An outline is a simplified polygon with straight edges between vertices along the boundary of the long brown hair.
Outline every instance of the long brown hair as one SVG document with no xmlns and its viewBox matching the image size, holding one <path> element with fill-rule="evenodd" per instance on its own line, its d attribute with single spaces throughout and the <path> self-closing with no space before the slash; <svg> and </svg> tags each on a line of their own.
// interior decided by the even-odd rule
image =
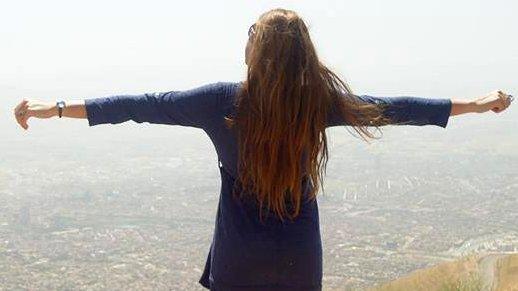
<svg viewBox="0 0 518 291">
<path fill-rule="evenodd" d="M 377 127 L 391 122 L 382 113 L 383 108 L 379 105 L 363 102 L 353 94 L 345 82 L 319 61 L 307 28 L 303 20 L 293 11 L 282 9 L 274 9 L 263 14 L 253 26 L 247 47 L 248 72 L 236 99 L 236 115 L 232 118 L 226 118 L 226 124 L 230 127 L 237 126 L 239 139 L 238 144 L 239 150 L 238 169 L 241 188 L 240 194 L 251 193 L 258 203 L 261 217 L 264 205 L 281 219 L 287 217 L 291 220 L 298 216 L 301 208 L 303 192 L 301 179 L 307 174 L 313 186 L 308 198 L 315 199 L 325 174 L 328 157 L 328 144 L 325 130 L 328 115 L 331 109 L 336 110 L 344 120 L 356 130 L 364 140 L 376 137 L 368 130 L 367 125 Z"/>
</svg>

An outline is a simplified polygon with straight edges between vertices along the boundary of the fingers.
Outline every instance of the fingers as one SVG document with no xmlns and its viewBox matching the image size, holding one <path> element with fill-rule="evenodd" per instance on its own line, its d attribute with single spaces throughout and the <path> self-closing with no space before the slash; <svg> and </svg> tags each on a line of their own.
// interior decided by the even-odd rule
<svg viewBox="0 0 518 291">
<path fill-rule="evenodd" d="M 21 110 L 22 107 L 25 100 L 23 101 L 17 105 L 14 111 L 15 118 L 19 125 L 23 127 L 21 120 L 23 113 Z"/>
<path fill-rule="evenodd" d="M 506 104 L 507 95 L 501 91 L 498 91 L 498 98 L 499 96 L 498 100 L 502 110 L 505 108 Z"/>
<path fill-rule="evenodd" d="M 26 131 L 29 127 L 28 123 L 29 115 L 27 113 L 22 117 L 21 124 L 22 122 L 22 126 Z"/>
<path fill-rule="evenodd" d="M 28 129 L 28 126 L 27 121 L 29 116 L 28 115 L 28 100 L 24 99 L 19 103 L 14 110 L 14 113 L 16 120 L 20 126 L 26 130 Z"/>
<path fill-rule="evenodd" d="M 509 95 L 504 92 L 499 90 L 498 92 L 497 90 L 498 99 L 495 100 L 495 105 L 497 105 L 493 108 L 492 109 L 493 112 L 498 113 L 499 113 L 507 109 L 511 104 L 513 100 L 514 99 L 512 95 Z"/>
<path fill-rule="evenodd" d="M 24 99 L 23 98 L 22 102 L 21 102 L 15 107 L 14 112 L 17 112 L 21 106 L 25 105 L 27 103 L 26 101 L 28 100 Z"/>
<path fill-rule="evenodd" d="M 14 114 L 19 114 L 24 108 L 28 108 L 27 107 L 28 100 L 24 99 L 16 106 L 16 107 L 14 111 L 16 113 Z"/>
</svg>

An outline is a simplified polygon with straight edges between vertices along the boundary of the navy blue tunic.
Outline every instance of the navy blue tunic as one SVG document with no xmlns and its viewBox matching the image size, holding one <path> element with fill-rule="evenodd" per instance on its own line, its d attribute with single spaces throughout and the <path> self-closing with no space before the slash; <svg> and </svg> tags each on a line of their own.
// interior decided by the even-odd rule
<svg viewBox="0 0 518 291">
<path fill-rule="evenodd" d="M 110 96 L 85 100 L 88 121 L 90 126 L 109 123 L 114 124 L 132 120 L 138 123 L 146 122 L 151 123 L 187 126 L 203 129 L 213 143 L 218 154 L 221 183 L 219 203 L 216 217 L 214 234 L 202 276 L 199 281 L 203 286 L 212 290 L 322 290 L 322 249 L 317 201 L 306 201 L 302 206 L 300 215 L 292 222 L 288 221 L 282 222 L 272 215 L 261 224 L 256 204 L 232 198 L 232 191 L 237 175 L 237 135 L 234 129 L 228 129 L 224 123 L 224 117 L 232 115 L 235 111 L 234 100 L 241 83 L 219 82 L 183 91 L 175 91 L 147 94 Z M 450 99 L 411 97 L 376 97 L 363 95 L 359 98 L 372 103 L 384 103 L 390 105 L 385 113 L 399 124 L 418 125 L 435 125 L 445 128 L 449 119 L 452 104 Z M 330 110 L 327 127 L 343 125 L 347 125 L 334 110 Z M 303 179 L 303 187 L 308 194 L 312 186 L 309 180 Z"/>
</svg>

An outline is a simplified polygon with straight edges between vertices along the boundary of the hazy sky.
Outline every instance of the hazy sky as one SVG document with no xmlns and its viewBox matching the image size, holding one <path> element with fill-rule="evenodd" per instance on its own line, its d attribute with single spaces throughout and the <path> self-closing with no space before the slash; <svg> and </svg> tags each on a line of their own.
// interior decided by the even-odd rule
<svg viewBox="0 0 518 291">
<path fill-rule="evenodd" d="M 215 81 L 238 81 L 244 79 L 244 51 L 248 28 L 260 14 L 272 8 L 281 7 L 296 10 L 307 22 L 321 59 L 348 81 L 356 93 L 378 95 L 414 95 L 428 97 L 470 97 L 488 92 L 494 89 L 503 89 L 518 95 L 517 77 L 518 73 L 518 2 L 511 0 L 412 1 L 408 0 L 374 1 L 167 1 L 63 1 L 48 0 L 44 1 L 3 1 L 0 11 L 0 102 L 2 115 L 10 114 L 12 105 L 22 96 L 52 100 L 63 97 L 82 98 L 121 93 L 136 93 L 183 89 Z"/>
</svg>

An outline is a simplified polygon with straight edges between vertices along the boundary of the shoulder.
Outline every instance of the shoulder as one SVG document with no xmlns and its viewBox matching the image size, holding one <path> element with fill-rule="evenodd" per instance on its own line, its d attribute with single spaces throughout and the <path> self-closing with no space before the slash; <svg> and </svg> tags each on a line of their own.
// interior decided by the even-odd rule
<svg viewBox="0 0 518 291">
<path fill-rule="evenodd" d="M 150 94 L 156 97 L 161 97 L 169 101 L 173 101 L 179 103 L 203 103 L 212 106 L 219 106 L 225 104 L 228 99 L 228 96 L 234 95 L 241 83 L 235 82 L 225 82 L 222 81 L 218 82 L 213 82 L 195 86 L 181 90 L 175 90 L 160 93 Z"/>
<path fill-rule="evenodd" d="M 239 91 L 242 86 L 243 82 L 235 82 L 221 81 L 213 83 L 207 85 L 216 93 L 218 101 L 217 107 L 223 116 L 229 116 L 233 115 L 236 109 L 236 103 L 237 95 Z"/>
<path fill-rule="evenodd" d="M 240 82 L 232 82 L 220 81 L 218 82 L 208 83 L 186 91 L 184 92 L 196 92 L 203 95 L 210 96 L 210 98 L 215 98 L 223 102 L 228 99 L 229 96 L 234 96 L 237 92 L 242 83 Z"/>
<path fill-rule="evenodd" d="M 220 81 L 222 82 L 217 82 L 206 85 L 214 90 L 213 92 L 220 96 L 220 104 L 226 108 L 233 105 L 238 92 L 241 87 L 243 82 L 228 82 Z"/>
<path fill-rule="evenodd" d="M 238 90 L 242 84 L 242 82 L 227 82 L 222 81 L 206 85 L 209 86 L 213 88 L 223 94 L 227 96 L 233 96 Z"/>
</svg>

